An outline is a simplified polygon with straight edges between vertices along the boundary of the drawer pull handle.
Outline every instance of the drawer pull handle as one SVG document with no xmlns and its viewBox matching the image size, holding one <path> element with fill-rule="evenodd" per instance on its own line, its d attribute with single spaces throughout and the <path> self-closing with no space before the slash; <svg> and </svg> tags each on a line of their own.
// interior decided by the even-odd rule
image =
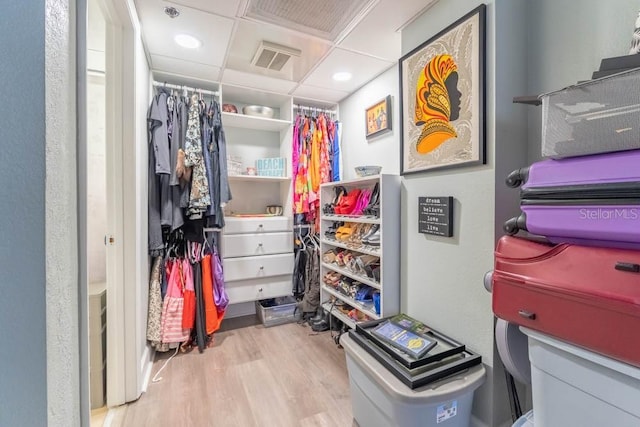
<svg viewBox="0 0 640 427">
<path fill-rule="evenodd" d="M 258 291 L 261 292 L 263 291 L 263 288 L 259 288 Z"/>
<path fill-rule="evenodd" d="M 263 228 L 263 224 L 259 224 L 258 228 L 259 226 L 259 228 Z"/>
<path fill-rule="evenodd" d="M 258 247 L 262 247 L 264 245 L 262 243 L 258 243 Z"/>
<path fill-rule="evenodd" d="M 535 320 L 536 319 L 536 315 L 535 313 L 524 310 L 521 310 L 518 312 L 521 317 L 531 320 Z"/>
<path fill-rule="evenodd" d="M 629 272 L 636 273 L 640 273 L 640 264 L 631 263 L 627 262 L 617 262 L 615 266 L 616 270 Z"/>
<path fill-rule="evenodd" d="M 260 266 L 260 270 L 264 270 L 264 266 Z"/>
</svg>

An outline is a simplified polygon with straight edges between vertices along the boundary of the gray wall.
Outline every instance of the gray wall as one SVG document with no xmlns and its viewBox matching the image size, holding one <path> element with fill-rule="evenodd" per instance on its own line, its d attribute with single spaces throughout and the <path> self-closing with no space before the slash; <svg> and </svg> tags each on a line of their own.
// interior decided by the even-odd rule
<svg viewBox="0 0 640 427">
<path fill-rule="evenodd" d="M 505 220 L 519 213 L 519 191 L 506 187 L 505 178 L 510 172 L 527 164 L 527 113 L 526 106 L 512 103 L 513 97 L 526 94 L 528 73 L 527 60 L 528 47 L 527 42 L 527 5 L 532 1 L 524 0 L 495 0 L 495 11 L 495 50 L 495 178 L 494 183 L 495 205 L 495 240 L 503 236 L 502 227 Z M 493 359 L 493 403 L 494 425 L 498 425 L 498 421 L 504 421 L 509 415 L 507 403 L 508 399 L 503 366 L 498 353 L 494 348 Z M 521 405 L 527 409 L 525 399 L 526 394 L 521 393 Z"/>
<path fill-rule="evenodd" d="M 488 370 L 487 382 L 476 394 L 474 405 L 474 425 L 499 425 L 493 418 L 493 316 L 491 308 L 491 296 L 482 286 L 483 275 L 492 268 L 495 237 L 494 225 L 496 128 L 495 1 L 487 2 L 486 21 L 486 99 L 485 105 L 487 165 L 429 172 L 405 176 L 403 181 L 401 245 L 402 255 L 402 307 L 408 314 L 425 322 L 434 328 L 466 344 L 468 348 L 482 355 Z M 437 3 L 402 32 L 402 53 L 410 51 L 483 2 L 464 0 L 450 0 Z M 454 196 L 454 238 L 442 238 L 417 233 L 418 196 Z"/>
<path fill-rule="evenodd" d="M 601 58 L 624 55 L 628 52 L 640 2 L 625 0 L 583 0 L 578 3 L 573 0 L 537 0 L 527 2 L 529 23 L 528 30 L 528 94 L 538 94 L 556 90 L 575 83 L 580 80 L 589 80 L 592 72 L 598 69 Z M 527 108 L 529 116 L 529 161 L 540 160 L 541 108 L 522 106 L 520 108 Z"/>
<path fill-rule="evenodd" d="M 46 341 L 45 312 L 45 120 L 45 1 L 3 2 L 2 24 L 0 30 L 0 74 L 5 102 L 0 103 L 0 115 L 4 124 L 0 127 L 0 180 L 2 184 L 0 210 L 2 236 L 0 240 L 0 264 L 2 297 L 0 301 L 0 420 L 2 426 L 28 425 L 43 426 L 47 424 Z"/>
</svg>

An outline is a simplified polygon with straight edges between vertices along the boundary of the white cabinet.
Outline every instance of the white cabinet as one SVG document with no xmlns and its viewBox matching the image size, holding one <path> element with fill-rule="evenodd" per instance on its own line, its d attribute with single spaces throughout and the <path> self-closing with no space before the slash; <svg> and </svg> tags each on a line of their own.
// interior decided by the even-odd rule
<svg viewBox="0 0 640 427">
<path fill-rule="evenodd" d="M 373 190 L 377 183 L 379 191 L 379 210 L 377 215 L 347 215 L 331 213 L 323 213 L 321 217 L 321 255 L 323 259 L 321 265 L 321 300 L 323 307 L 351 327 L 355 326 L 356 321 L 345 313 L 353 308 L 371 319 L 377 319 L 397 314 L 400 308 L 400 181 L 398 176 L 384 174 L 375 176 L 325 184 L 321 185 L 321 208 L 335 201 L 337 187 L 344 187 L 348 193 L 356 189 L 364 189 Z M 340 282 L 351 285 L 355 282 L 369 286 L 379 293 L 379 314 L 375 311 L 373 301 L 361 301 L 339 287 Z M 342 223 L 357 230 L 366 230 L 377 229 L 379 234 L 379 243 L 375 246 L 364 243 L 356 237 L 351 238 L 341 233 L 337 237 L 330 232 L 337 229 Z M 357 257 L 372 263 L 361 269 L 354 264 Z M 330 251 L 335 255 L 342 253 L 340 261 L 323 256 Z M 336 308 L 333 302 L 337 301 L 342 303 L 342 309 Z M 371 266 L 379 266 L 379 270 L 373 272 Z M 352 264 L 344 262 L 345 256 Z M 329 275 L 332 280 L 324 280 Z"/>
<path fill-rule="evenodd" d="M 229 177 L 232 199 L 225 208 L 225 223 L 220 248 L 224 267 L 227 293 L 231 304 L 241 303 L 288 295 L 292 293 L 292 276 L 294 267 L 291 169 L 292 125 L 292 97 L 265 93 L 238 87 L 223 85 L 221 89 L 221 104 L 233 104 L 239 113 L 222 112 L 222 121 L 225 132 L 228 157 L 242 163 L 241 172 L 246 172 L 246 167 L 257 168 L 256 161 L 262 158 L 285 158 L 284 176 L 268 176 L 234 175 L 231 169 Z M 256 117 L 242 114 L 242 108 L 247 105 L 259 105 L 272 108 L 274 112 L 273 118 Z M 247 217 L 266 213 L 266 208 L 271 205 L 282 206 L 283 215 L 270 217 Z"/>
<path fill-rule="evenodd" d="M 230 185 L 233 198 L 225 208 L 227 216 L 235 214 L 260 214 L 265 212 L 268 205 L 282 205 L 284 216 L 290 216 L 292 203 L 291 160 L 293 109 L 292 99 L 290 96 L 260 92 L 223 84 L 220 89 L 221 95 L 221 104 L 233 104 L 239 113 L 222 112 L 222 121 L 226 137 L 228 157 L 241 164 L 240 174 L 233 174 L 233 168 L 230 168 Z M 252 176 L 246 174 L 247 168 L 257 168 L 256 161 L 265 158 L 284 158 L 285 167 L 283 176 Z M 272 118 L 259 117 L 242 114 L 242 108 L 248 105 L 258 105 L 271 108 L 274 113 Z"/>
</svg>

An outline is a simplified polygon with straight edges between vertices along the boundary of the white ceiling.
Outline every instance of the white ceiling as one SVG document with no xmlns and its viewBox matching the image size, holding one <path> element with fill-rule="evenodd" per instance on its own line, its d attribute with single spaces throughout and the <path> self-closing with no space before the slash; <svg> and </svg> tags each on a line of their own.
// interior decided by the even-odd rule
<svg viewBox="0 0 640 427">
<path fill-rule="evenodd" d="M 401 53 L 400 30 L 438 0 L 184 0 L 134 0 L 141 21 L 143 36 L 154 72 L 167 80 L 172 74 L 197 80 L 236 85 L 289 95 L 299 98 L 329 102 L 338 102 L 396 63 Z M 301 11 L 318 18 L 318 23 L 326 26 L 327 19 L 333 18 L 345 25 L 323 34 L 331 34 L 332 39 L 323 38 L 317 28 L 302 32 L 299 25 L 285 21 L 276 25 L 271 17 L 263 19 L 254 13 L 245 13 L 254 10 L 257 3 L 269 11 L 277 10 L 299 19 Z M 268 70 L 254 66 L 251 62 L 262 40 L 298 49 L 303 53 L 298 57 L 292 57 L 281 71 Z M 202 42 L 201 48 L 190 50 L 179 47 L 173 39 L 178 32 L 194 36 Z M 350 71 L 354 78 L 345 82 L 335 82 L 331 77 L 337 71 Z M 164 13 L 165 6 L 173 6 L 180 12 L 180 16 L 172 19 Z M 351 11 L 347 20 L 341 18 L 340 8 Z"/>
</svg>

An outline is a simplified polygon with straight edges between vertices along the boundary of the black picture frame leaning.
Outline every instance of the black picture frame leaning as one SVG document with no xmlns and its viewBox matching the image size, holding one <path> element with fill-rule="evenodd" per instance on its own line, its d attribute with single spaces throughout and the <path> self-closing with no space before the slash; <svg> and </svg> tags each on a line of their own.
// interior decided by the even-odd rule
<svg viewBox="0 0 640 427">
<path fill-rule="evenodd" d="M 374 342 L 364 335 L 354 330 L 349 330 L 349 337 L 355 341 L 355 342 L 399 380 L 412 390 L 440 380 L 462 371 L 473 367 L 482 363 L 481 356 L 466 349 L 451 355 L 447 358 L 432 362 L 413 369 L 408 369 L 396 359 Z"/>
<path fill-rule="evenodd" d="M 485 65 L 485 51 L 486 5 L 482 4 L 406 54 L 399 59 L 400 121 L 400 175 L 418 173 L 432 170 L 486 164 L 486 138 L 485 109 L 486 98 Z M 467 45 L 476 50 L 466 57 Z M 447 102 L 437 101 L 442 95 L 446 95 Z M 457 64 L 461 59 L 466 61 Z M 453 48 L 449 52 L 447 46 Z"/>
<path fill-rule="evenodd" d="M 400 351 L 395 350 L 382 340 L 377 338 L 370 330 L 374 328 L 389 318 L 385 319 L 380 319 L 357 323 L 355 330 L 356 332 L 369 340 L 406 368 L 410 370 L 418 368 L 441 360 L 450 356 L 464 352 L 466 349 L 465 345 L 459 343 L 432 329 L 427 332 L 426 336 L 439 343 L 439 348 L 436 346 L 437 351 L 427 353 L 424 357 L 417 359 L 411 357 Z"/>
</svg>

